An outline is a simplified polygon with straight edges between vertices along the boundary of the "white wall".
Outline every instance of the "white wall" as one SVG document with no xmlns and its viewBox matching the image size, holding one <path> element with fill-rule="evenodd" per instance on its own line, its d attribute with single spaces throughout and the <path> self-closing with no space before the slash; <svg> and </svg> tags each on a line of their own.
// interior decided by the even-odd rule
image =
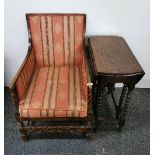
<svg viewBox="0 0 155 155">
<path fill-rule="evenodd" d="M 5 85 L 9 85 L 14 76 L 23 60 L 26 54 L 28 45 L 28 37 L 25 17 L 25 13 L 35 12 L 60 13 L 79 13 L 79 12 L 87 14 L 87 28 L 86 35 L 100 35 L 98 34 L 107 35 L 119 35 L 124 37 L 144 69 L 146 74 L 141 82 L 136 86 L 141 87 L 149 87 L 150 74 L 149 63 L 149 26 L 149 0 L 36 0 L 5 0 Z"/>
</svg>

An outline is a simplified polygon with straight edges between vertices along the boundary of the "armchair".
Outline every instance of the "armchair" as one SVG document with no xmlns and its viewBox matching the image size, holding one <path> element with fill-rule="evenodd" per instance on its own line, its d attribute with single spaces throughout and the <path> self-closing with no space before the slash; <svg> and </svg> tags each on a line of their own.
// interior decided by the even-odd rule
<svg viewBox="0 0 155 155">
<path fill-rule="evenodd" d="M 28 26 L 29 38 L 29 44 L 28 53 L 23 63 L 11 84 L 10 87 L 12 94 L 14 105 L 16 119 L 19 125 L 19 129 L 23 140 L 27 140 L 29 132 L 34 132 L 41 131 L 48 132 L 63 132 L 67 133 L 74 132 L 80 132 L 85 134 L 86 138 L 91 138 L 92 134 L 93 114 L 91 107 L 91 85 L 92 85 L 90 80 L 87 60 L 85 53 L 84 34 L 85 34 L 86 16 L 85 14 L 27 14 L 26 17 Z M 60 122 L 63 124 L 47 125 L 33 125 L 31 121 L 39 121 Z M 70 125 L 70 120 L 74 123 Z M 80 121 L 80 124 L 75 123 Z"/>
</svg>

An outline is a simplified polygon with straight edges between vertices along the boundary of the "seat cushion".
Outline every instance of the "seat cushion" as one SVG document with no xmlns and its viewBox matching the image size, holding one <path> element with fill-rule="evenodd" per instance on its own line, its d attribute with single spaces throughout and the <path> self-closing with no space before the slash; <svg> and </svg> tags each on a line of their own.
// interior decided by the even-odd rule
<svg viewBox="0 0 155 155">
<path fill-rule="evenodd" d="M 80 85 L 81 81 L 79 68 L 77 67 L 65 66 L 61 66 L 59 67 L 44 67 L 36 68 L 36 69 L 32 77 L 32 79 L 26 94 L 24 98 L 19 103 L 19 108 L 20 116 L 23 117 L 33 118 L 44 117 L 83 117 L 87 116 L 87 100 L 84 96 L 83 90 L 81 86 Z"/>
</svg>

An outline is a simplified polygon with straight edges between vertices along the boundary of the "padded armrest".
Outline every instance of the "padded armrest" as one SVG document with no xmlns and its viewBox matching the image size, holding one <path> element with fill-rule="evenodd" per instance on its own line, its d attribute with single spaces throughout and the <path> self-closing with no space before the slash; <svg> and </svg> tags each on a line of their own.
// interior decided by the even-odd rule
<svg viewBox="0 0 155 155">
<path fill-rule="evenodd" d="M 35 63 L 35 61 L 32 49 L 29 49 L 27 55 L 24 60 L 22 64 L 14 78 L 10 85 L 10 88 L 11 90 L 15 88 L 17 92 L 18 96 L 18 99 L 21 100 L 24 96 L 25 92 L 29 85 L 34 69 Z"/>
</svg>

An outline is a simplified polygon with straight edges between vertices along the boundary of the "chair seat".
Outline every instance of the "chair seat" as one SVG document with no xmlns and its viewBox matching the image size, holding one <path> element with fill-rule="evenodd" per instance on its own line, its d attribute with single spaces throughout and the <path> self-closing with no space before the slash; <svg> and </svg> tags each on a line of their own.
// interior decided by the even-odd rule
<svg viewBox="0 0 155 155">
<path fill-rule="evenodd" d="M 32 79 L 26 94 L 25 93 L 25 97 L 21 100 L 19 104 L 19 108 L 20 116 L 25 118 L 30 118 L 51 117 L 86 117 L 87 115 L 87 99 L 84 97 L 82 88 L 81 84 L 80 71 L 78 67 L 68 66 L 62 66 L 58 67 L 44 67 L 36 68 L 33 74 Z"/>
</svg>

